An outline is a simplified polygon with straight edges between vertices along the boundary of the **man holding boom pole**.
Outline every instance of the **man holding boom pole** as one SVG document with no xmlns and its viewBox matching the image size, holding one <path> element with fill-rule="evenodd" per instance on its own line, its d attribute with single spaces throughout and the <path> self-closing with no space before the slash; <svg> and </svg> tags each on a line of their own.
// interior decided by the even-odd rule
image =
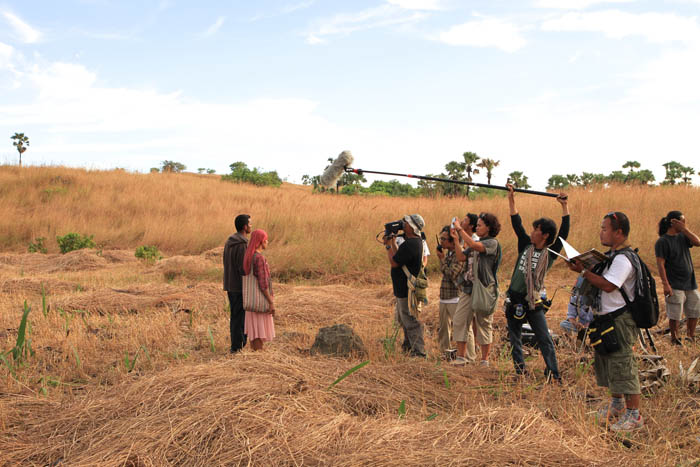
<svg viewBox="0 0 700 467">
<path fill-rule="evenodd" d="M 544 284 L 545 275 L 557 257 L 546 249 L 550 244 L 553 251 L 559 252 L 563 246 L 559 237 L 565 240 L 568 236 L 570 221 L 567 196 L 563 192 L 556 198 L 562 208 L 561 226 L 557 235 L 555 221 L 544 217 L 533 221 L 533 229 L 530 235 L 526 233 L 516 207 L 515 202 L 513 185 L 507 183 L 511 222 L 518 239 L 518 256 L 507 295 L 505 311 L 508 325 L 508 332 L 515 369 L 518 374 L 525 373 L 525 363 L 522 350 L 521 332 L 524 321 L 528 321 L 537 339 L 539 347 L 546 365 L 545 374 L 560 382 L 560 376 L 554 346 L 546 321 L 545 313 L 551 304 L 547 299 Z"/>
</svg>

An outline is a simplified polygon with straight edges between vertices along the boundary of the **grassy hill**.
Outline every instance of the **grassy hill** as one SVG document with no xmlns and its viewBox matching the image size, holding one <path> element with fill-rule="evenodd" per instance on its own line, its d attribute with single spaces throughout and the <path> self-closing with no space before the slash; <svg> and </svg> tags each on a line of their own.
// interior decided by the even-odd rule
<svg viewBox="0 0 700 467">
<path fill-rule="evenodd" d="M 453 215 L 490 210 L 506 222 L 500 237 L 507 256 L 500 280 L 504 288 L 513 263 L 515 245 L 504 198 L 469 201 L 462 199 L 400 199 L 314 195 L 305 187 L 286 185 L 277 190 L 224 183 L 216 177 L 187 174 L 137 174 L 44 167 L 0 167 L 0 346 L 0 353 L 16 347 L 25 301 L 30 309 L 21 359 L 0 361 L 0 465 L 219 465 L 223 464 L 466 465 L 697 465 L 700 461 L 700 393 L 678 375 L 700 354 L 700 344 L 672 347 L 664 336 L 653 334 L 671 376 L 661 389 L 642 398 L 646 429 L 628 437 L 617 437 L 595 423 L 592 414 L 607 394 L 595 385 L 590 355 L 564 340 L 556 347 L 564 385 L 546 385 L 540 353 L 532 348 L 526 362 L 534 373 L 525 379 L 514 378 L 502 311 L 497 309 L 491 367 L 452 367 L 439 360 L 436 342 L 438 282 L 431 281 L 430 304 L 423 312 L 428 360 L 407 358 L 391 338 L 393 310 L 385 253 L 373 238 L 385 222 L 414 211 L 425 216 L 430 236 Z M 254 226 L 268 230 L 272 242 L 267 252 L 275 277 L 277 338 L 260 353 L 229 354 L 227 300 L 221 288 L 221 248 L 238 212 L 252 213 Z M 598 246 L 597 231 L 601 216 L 614 208 L 627 212 L 633 221 L 633 238 L 650 261 L 657 219 L 670 209 L 684 210 L 692 227 L 698 231 L 696 189 L 623 187 L 597 192 L 571 192 L 572 243 L 581 249 Z M 313 356 L 308 352 L 318 328 L 338 323 L 349 324 L 364 342 L 368 354 L 346 359 Z M 520 195 L 517 203 L 526 222 L 544 214 L 558 219 L 559 207 L 554 200 Z M 93 235 L 100 248 L 59 254 L 53 238 L 71 232 Z M 167 257 L 152 264 L 135 259 L 134 248 L 144 244 L 157 244 Z M 548 291 L 571 285 L 575 276 L 559 265 L 547 276 Z M 547 319 L 556 333 L 569 297 L 560 289 Z M 27 244 L 41 236 L 48 238 L 49 254 L 26 254 Z M 366 359 L 371 362 L 330 389 L 333 380 Z"/>
</svg>

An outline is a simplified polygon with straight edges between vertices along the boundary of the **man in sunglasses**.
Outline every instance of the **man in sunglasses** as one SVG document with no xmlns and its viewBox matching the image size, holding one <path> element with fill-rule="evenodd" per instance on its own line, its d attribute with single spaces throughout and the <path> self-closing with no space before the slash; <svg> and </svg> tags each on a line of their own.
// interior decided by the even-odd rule
<svg viewBox="0 0 700 467">
<path fill-rule="evenodd" d="M 575 260 L 569 263 L 569 269 L 580 273 L 582 278 L 594 288 L 593 300 L 594 320 L 591 327 L 612 329 L 610 333 L 601 332 L 600 342 L 596 348 L 594 366 L 598 385 L 608 387 L 613 399 L 598 410 L 599 421 L 606 424 L 618 420 L 609 427 L 614 431 L 625 432 L 637 430 L 643 427 L 644 423 L 639 411 L 641 389 L 637 364 L 633 351 L 633 346 L 637 340 L 638 330 L 621 291 L 622 289 L 630 302 L 634 301 L 636 295 L 635 288 L 637 274 L 633 251 L 629 257 L 628 238 L 631 226 L 628 218 L 623 212 L 611 212 L 605 215 L 601 224 L 600 239 L 602 245 L 610 247 L 608 254 L 612 259 L 594 267 L 594 271 L 586 269 L 580 261 Z"/>
</svg>

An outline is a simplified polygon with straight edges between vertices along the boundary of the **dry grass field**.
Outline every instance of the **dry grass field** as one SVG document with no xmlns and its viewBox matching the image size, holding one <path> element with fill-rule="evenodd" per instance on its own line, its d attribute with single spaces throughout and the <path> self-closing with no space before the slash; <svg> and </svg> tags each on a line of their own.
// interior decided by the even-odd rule
<svg viewBox="0 0 700 467">
<path fill-rule="evenodd" d="M 500 278 L 505 289 L 513 266 L 515 245 L 505 199 L 402 199 L 313 195 L 307 187 L 258 188 L 221 182 L 218 177 L 187 174 L 138 174 L 45 167 L 0 167 L 0 352 L 15 346 L 25 301 L 30 308 L 26 333 L 32 350 L 17 367 L 0 363 L 0 465 L 301 465 L 305 464 L 370 465 L 597 465 L 601 464 L 700 465 L 700 393 L 679 377 L 679 364 L 686 368 L 700 353 L 700 343 L 672 349 L 666 336 L 654 335 L 671 375 L 663 389 L 642 398 L 647 427 L 633 435 L 620 437 L 595 424 L 591 414 L 605 395 L 594 383 L 589 353 L 580 353 L 563 339 L 557 349 L 564 385 L 545 385 L 542 359 L 536 350 L 528 360 L 533 377 L 514 380 L 502 312 L 497 311 L 492 367 L 448 367 L 436 357 L 438 274 L 431 274 L 430 304 L 424 311 L 428 360 L 414 360 L 387 349 L 384 340 L 392 330 L 392 296 L 384 250 L 374 240 L 383 223 L 417 211 L 426 219 L 430 239 L 451 216 L 491 210 L 505 223 L 500 238 L 505 256 Z M 260 353 L 229 354 L 227 301 L 221 287 L 221 251 L 237 213 L 251 213 L 254 226 L 267 230 L 271 240 L 268 252 L 278 303 L 277 338 Z M 572 244 L 582 250 L 599 246 L 597 231 L 601 216 L 612 210 L 625 211 L 633 221 L 632 241 L 652 268 L 656 223 L 670 208 L 684 210 L 694 231 L 700 231 L 700 191 L 692 188 L 620 187 L 591 192 L 571 191 Z M 318 328 L 338 323 L 350 324 L 368 348 L 368 355 L 345 360 L 308 354 Z M 561 210 L 555 200 L 519 195 L 517 204 L 526 223 L 543 214 L 558 219 Z M 99 248 L 60 254 L 54 237 L 71 232 L 93 235 Z M 571 284 L 576 277 L 558 263 L 548 276 L 548 291 Z M 554 332 L 565 315 L 567 296 L 561 289 L 547 318 Z M 133 257 L 139 245 L 157 245 L 166 258 L 149 264 Z M 45 236 L 49 254 L 27 254 L 27 244 Z M 329 389 L 339 376 L 365 359 L 371 362 Z"/>
</svg>

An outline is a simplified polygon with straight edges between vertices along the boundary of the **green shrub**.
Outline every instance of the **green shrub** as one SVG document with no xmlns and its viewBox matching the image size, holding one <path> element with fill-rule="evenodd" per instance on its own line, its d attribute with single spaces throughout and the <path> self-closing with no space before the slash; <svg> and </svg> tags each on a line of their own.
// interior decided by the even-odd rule
<svg viewBox="0 0 700 467">
<path fill-rule="evenodd" d="M 78 233 L 71 232 L 63 236 L 58 236 L 56 237 L 61 253 L 64 254 L 68 252 L 86 248 L 94 248 L 96 245 L 93 239 L 93 236 L 84 236 Z"/>
<path fill-rule="evenodd" d="M 144 245 L 138 247 L 135 251 L 135 256 L 138 258 L 143 259 L 149 262 L 153 262 L 162 258 L 161 254 L 156 246 L 148 246 Z"/>
<path fill-rule="evenodd" d="M 224 175 L 220 178 L 225 181 L 249 183 L 260 186 L 271 186 L 278 187 L 283 183 L 276 171 L 263 172 L 257 168 L 249 169 L 245 163 L 241 162 L 235 162 L 230 165 L 231 173 L 227 175 Z"/>
<path fill-rule="evenodd" d="M 34 242 L 30 242 L 28 246 L 28 253 L 39 253 L 46 254 L 48 249 L 45 247 L 44 241 L 46 240 L 45 237 L 37 237 Z"/>
</svg>

